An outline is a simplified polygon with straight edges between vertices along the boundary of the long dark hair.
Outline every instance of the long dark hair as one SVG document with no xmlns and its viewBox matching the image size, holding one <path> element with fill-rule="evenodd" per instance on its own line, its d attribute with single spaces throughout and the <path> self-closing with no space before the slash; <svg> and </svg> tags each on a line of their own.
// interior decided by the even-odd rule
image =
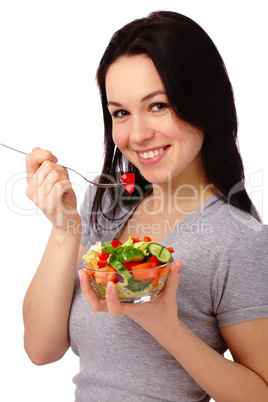
<svg viewBox="0 0 268 402">
<path fill-rule="evenodd" d="M 188 17 L 174 12 L 160 11 L 151 13 L 147 18 L 138 19 L 126 25 L 114 34 L 100 62 L 97 72 L 97 81 L 99 86 L 102 103 L 105 131 L 105 157 L 100 182 L 107 182 L 113 176 L 117 181 L 124 172 L 135 172 L 137 193 L 125 199 L 125 203 L 137 202 L 137 198 L 142 198 L 151 185 L 142 176 L 136 167 L 129 162 L 115 145 L 112 138 L 112 121 L 107 106 L 107 100 L 105 86 L 105 79 L 108 68 L 121 56 L 148 55 L 153 62 L 161 78 L 166 91 L 169 103 L 179 118 L 202 130 L 204 134 L 204 140 L 202 148 L 202 161 L 208 181 L 219 190 L 218 194 L 233 205 L 259 219 L 258 215 L 244 187 L 244 168 L 237 144 L 237 118 L 232 87 L 223 61 L 217 49 L 211 39 L 201 27 Z M 104 191 L 99 188 L 96 193 L 92 210 L 92 223 L 97 223 L 98 212 L 102 210 L 102 202 Z M 112 199 L 119 196 L 116 190 L 108 190 Z M 235 186 L 239 189 L 232 192 L 232 198 L 229 193 Z"/>
</svg>

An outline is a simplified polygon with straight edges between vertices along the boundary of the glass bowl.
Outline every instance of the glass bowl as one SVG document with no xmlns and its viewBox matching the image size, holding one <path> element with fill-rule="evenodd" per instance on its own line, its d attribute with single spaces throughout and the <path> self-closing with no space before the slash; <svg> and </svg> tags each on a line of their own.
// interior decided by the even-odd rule
<svg viewBox="0 0 268 402">
<path fill-rule="evenodd" d="M 92 287 L 101 298 L 106 301 L 106 287 L 109 281 L 111 281 L 115 283 L 119 300 L 123 303 L 137 303 L 149 301 L 154 299 L 161 294 L 169 274 L 170 268 L 170 263 L 174 260 L 172 259 L 167 263 L 156 267 L 139 270 L 138 269 L 128 270 L 127 279 L 125 273 L 124 275 L 117 271 L 109 270 L 109 267 L 105 267 L 101 269 L 95 269 L 86 266 L 89 264 L 84 260 L 81 267 L 85 270 L 89 277 Z"/>
</svg>

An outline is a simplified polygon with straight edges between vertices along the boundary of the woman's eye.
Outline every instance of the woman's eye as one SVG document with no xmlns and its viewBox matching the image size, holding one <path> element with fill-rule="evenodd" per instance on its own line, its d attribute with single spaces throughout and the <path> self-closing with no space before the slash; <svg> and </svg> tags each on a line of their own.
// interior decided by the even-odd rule
<svg viewBox="0 0 268 402">
<path fill-rule="evenodd" d="M 128 114 L 129 113 L 125 110 L 118 110 L 114 112 L 113 111 L 112 116 L 115 118 L 123 118 L 127 116 Z"/>
<path fill-rule="evenodd" d="M 151 106 L 151 110 L 154 112 L 157 112 L 162 110 L 166 108 L 167 106 L 167 104 L 162 102 L 157 102 L 159 103 L 155 103 Z"/>
</svg>

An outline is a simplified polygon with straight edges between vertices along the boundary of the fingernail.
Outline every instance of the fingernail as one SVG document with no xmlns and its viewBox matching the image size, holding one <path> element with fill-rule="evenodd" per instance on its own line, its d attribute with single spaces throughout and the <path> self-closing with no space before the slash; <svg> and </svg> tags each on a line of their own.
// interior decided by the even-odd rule
<svg viewBox="0 0 268 402">
<path fill-rule="evenodd" d="M 176 268 L 178 273 L 180 273 L 182 268 L 182 264 L 178 261 L 176 261 L 175 264 Z"/>
<path fill-rule="evenodd" d="M 182 268 L 183 264 L 180 264 L 177 270 L 178 273 L 180 273 Z"/>
</svg>

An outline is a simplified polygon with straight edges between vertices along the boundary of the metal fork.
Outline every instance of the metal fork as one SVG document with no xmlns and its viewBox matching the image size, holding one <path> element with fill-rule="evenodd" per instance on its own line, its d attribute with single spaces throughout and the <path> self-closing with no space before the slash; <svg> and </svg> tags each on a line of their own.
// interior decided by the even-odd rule
<svg viewBox="0 0 268 402">
<path fill-rule="evenodd" d="M 77 174 L 83 178 L 85 180 L 92 185 L 104 188 L 118 187 L 123 186 L 127 183 L 120 182 L 122 183 L 99 183 L 93 182 L 88 179 L 80 173 L 73 169 L 69 167 L 61 165 L 63 167 Z M 12 150 L 20 153 L 25 155 L 29 155 L 27 153 L 4 144 L 0 143 L 0 145 Z"/>
</svg>

